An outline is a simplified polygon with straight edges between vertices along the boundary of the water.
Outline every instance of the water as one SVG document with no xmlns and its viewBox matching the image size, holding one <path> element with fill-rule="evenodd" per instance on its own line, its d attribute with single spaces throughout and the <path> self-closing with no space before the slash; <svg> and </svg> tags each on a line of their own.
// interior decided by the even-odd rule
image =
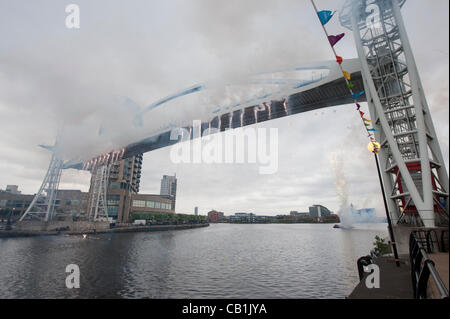
<svg viewBox="0 0 450 319">
<path fill-rule="evenodd" d="M 375 235 L 387 236 L 386 224 L 357 225 L 351 230 L 335 229 L 329 224 L 240 225 L 214 224 L 209 227 L 179 231 L 139 233 L 107 234 L 84 240 L 77 236 L 0 239 L 0 298 L 345 298 L 352 290 L 358 281 L 356 259 L 370 252 Z M 81 288 L 69 290 L 65 285 L 65 269 L 68 264 L 78 264 L 81 272 Z"/>
</svg>

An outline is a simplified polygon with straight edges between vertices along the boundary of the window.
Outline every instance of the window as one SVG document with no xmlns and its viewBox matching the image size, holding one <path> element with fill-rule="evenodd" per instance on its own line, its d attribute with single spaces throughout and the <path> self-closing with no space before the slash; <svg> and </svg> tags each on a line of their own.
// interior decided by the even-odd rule
<svg viewBox="0 0 450 319">
<path fill-rule="evenodd" d="M 121 183 L 117 182 L 112 182 L 109 187 L 111 189 L 120 189 L 121 187 Z"/>
<path fill-rule="evenodd" d="M 155 208 L 161 208 L 161 203 L 159 202 L 155 202 Z"/>
<path fill-rule="evenodd" d="M 146 207 L 146 201 L 142 200 L 133 200 L 133 207 Z"/>
<path fill-rule="evenodd" d="M 147 201 L 146 204 L 147 202 L 147 207 L 150 208 L 155 208 L 155 202 L 153 201 Z"/>
<path fill-rule="evenodd" d="M 119 205 L 120 201 L 120 195 L 112 194 L 107 196 L 107 205 L 110 206 Z"/>
<path fill-rule="evenodd" d="M 108 217 L 117 218 L 119 210 L 119 207 L 117 206 L 108 206 Z"/>
</svg>

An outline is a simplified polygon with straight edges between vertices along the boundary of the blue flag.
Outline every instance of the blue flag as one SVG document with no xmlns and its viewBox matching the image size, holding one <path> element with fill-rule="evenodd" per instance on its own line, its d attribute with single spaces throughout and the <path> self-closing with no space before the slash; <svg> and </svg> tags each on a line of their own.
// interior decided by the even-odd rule
<svg viewBox="0 0 450 319">
<path fill-rule="evenodd" d="M 356 99 L 363 95 L 365 92 L 366 91 L 363 91 L 359 93 L 353 93 L 352 96 L 355 100 Z"/>
<path fill-rule="evenodd" d="M 373 132 L 378 132 L 378 130 L 376 129 L 369 129 L 366 131 Z"/>
<path fill-rule="evenodd" d="M 336 11 L 333 12 L 328 10 L 324 10 L 319 12 L 318 11 L 318 15 L 320 20 L 322 24 L 323 25 L 327 24 L 333 16 Z"/>
</svg>

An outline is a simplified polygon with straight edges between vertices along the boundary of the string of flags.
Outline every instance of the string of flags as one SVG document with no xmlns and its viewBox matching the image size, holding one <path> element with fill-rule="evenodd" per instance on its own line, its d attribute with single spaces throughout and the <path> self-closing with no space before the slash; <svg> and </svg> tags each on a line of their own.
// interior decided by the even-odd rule
<svg viewBox="0 0 450 319">
<path fill-rule="evenodd" d="M 323 10 L 319 11 L 316 6 L 314 0 L 311 0 L 312 4 L 330 44 L 332 50 L 336 58 L 336 62 L 338 63 L 341 70 L 347 86 L 353 99 L 360 116 L 365 127 L 371 142 L 369 145 L 369 149 L 375 154 L 379 153 L 381 146 L 376 140 L 373 133 L 379 131 L 371 126 L 372 121 L 365 117 L 365 113 L 361 111 L 361 107 L 358 103 L 358 98 L 362 96 L 366 91 L 354 92 L 355 84 L 351 82 L 351 74 L 345 70 L 342 65 L 344 59 L 337 54 L 335 47 L 337 43 L 345 37 L 345 33 L 341 33 L 336 35 L 329 35 L 327 30 L 325 26 L 333 17 L 337 11 Z"/>
</svg>

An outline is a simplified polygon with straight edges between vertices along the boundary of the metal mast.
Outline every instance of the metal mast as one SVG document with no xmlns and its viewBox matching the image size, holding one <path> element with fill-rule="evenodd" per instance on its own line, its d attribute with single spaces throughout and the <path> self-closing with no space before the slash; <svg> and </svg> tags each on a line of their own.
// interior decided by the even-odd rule
<svg viewBox="0 0 450 319">
<path fill-rule="evenodd" d="M 108 218 L 107 207 L 107 191 L 109 183 L 109 179 L 111 164 L 108 164 L 100 166 L 94 167 L 92 171 L 92 176 L 91 189 L 89 195 L 89 199 L 88 216 L 90 221 L 97 221 Z"/>
<path fill-rule="evenodd" d="M 388 203 L 391 220 L 394 225 L 404 224 L 431 228 L 441 224 L 448 224 L 449 185 L 447 172 L 430 113 L 401 14 L 400 8 L 406 0 L 347 0 L 340 16 L 341 24 L 353 31 L 355 41 L 362 68 L 362 73 L 371 117 L 377 130 L 376 135 L 382 146 L 380 157 L 385 191 L 389 198 Z"/>
<path fill-rule="evenodd" d="M 42 220 L 46 222 L 52 220 L 56 212 L 56 200 L 62 169 L 63 163 L 54 152 L 53 152 L 49 167 L 38 193 L 34 197 L 30 205 L 20 219 L 22 222 L 25 218 L 30 219 Z"/>
</svg>

